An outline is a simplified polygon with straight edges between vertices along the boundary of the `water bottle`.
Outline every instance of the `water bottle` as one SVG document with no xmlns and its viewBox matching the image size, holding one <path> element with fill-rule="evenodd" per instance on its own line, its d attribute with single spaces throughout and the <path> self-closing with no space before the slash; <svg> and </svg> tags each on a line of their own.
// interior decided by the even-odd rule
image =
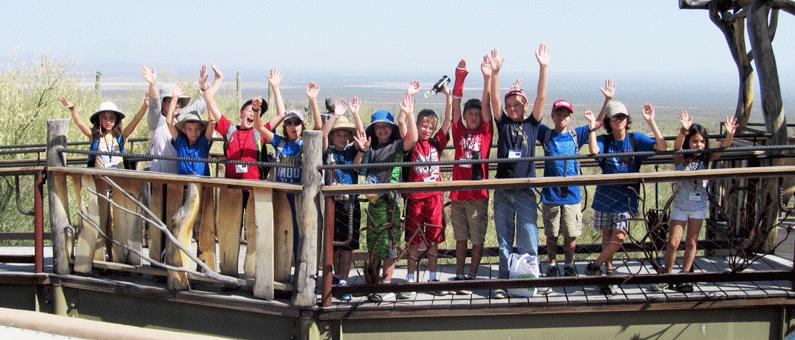
<svg viewBox="0 0 795 340">
<path fill-rule="evenodd" d="M 450 83 L 452 81 L 451 80 L 447 75 L 443 75 L 440 80 L 436 82 L 433 87 L 424 93 L 424 97 L 427 99 L 431 96 L 436 94 L 442 90 L 442 86 Z"/>
</svg>

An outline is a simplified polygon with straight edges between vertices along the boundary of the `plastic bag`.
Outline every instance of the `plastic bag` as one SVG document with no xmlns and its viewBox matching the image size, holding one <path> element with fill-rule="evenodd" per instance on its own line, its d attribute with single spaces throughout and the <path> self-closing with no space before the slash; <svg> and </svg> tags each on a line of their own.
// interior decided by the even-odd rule
<svg viewBox="0 0 795 340">
<path fill-rule="evenodd" d="M 534 255 L 512 253 L 508 260 L 509 278 L 514 279 L 520 278 L 523 279 L 534 279 L 540 277 L 540 273 L 538 261 L 538 257 Z M 531 288 L 516 288 L 508 289 L 508 293 L 510 296 L 521 297 L 532 297 L 536 292 L 536 287 Z"/>
</svg>

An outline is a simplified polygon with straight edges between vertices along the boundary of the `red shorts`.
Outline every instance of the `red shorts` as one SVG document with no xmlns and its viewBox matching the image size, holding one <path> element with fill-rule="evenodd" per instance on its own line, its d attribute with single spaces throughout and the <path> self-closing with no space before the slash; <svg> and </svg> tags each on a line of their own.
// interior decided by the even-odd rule
<svg viewBox="0 0 795 340">
<path fill-rule="evenodd" d="M 421 244 L 426 241 L 429 244 L 436 244 L 444 242 L 444 227 L 442 223 L 443 199 L 443 195 L 435 195 L 420 199 L 409 199 L 406 208 L 406 229 L 405 239 L 407 243 L 414 245 Z"/>
</svg>

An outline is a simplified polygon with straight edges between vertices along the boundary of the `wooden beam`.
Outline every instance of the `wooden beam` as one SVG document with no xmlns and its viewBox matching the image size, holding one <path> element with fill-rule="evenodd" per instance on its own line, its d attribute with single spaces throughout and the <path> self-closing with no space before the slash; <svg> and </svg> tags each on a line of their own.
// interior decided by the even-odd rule
<svg viewBox="0 0 795 340">
<path fill-rule="evenodd" d="M 262 181 L 256 181 L 199 176 L 188 176 L 155 172 L 143 171 L 136 171 L 112 169 L 103 169 L 57 166 L 48 167 L 48 172 L 72 174 L 88 174 L 96 176 L 107 176 L 115 180 L 121 178 L 136 179 L 142 181 L 147 181 L 155 183 L 162 183 L 183 184 L 194 183 L 216 187 L 227 187 L 243 189 L 250 188 L 268 188 L 287 192 L 298 193 L 303 190 L 301 185 Z"/>
<path fill-rule="evenodd" d="M 292 301 L 293 305 L 301 307 L 313 307 L 316 303 L 316 291 L 315 293 L 317 270 L 318 244 L 317 240 L 319 203 L 320 190 L 322 183 L 322 173 L 316 169 L 322 164 L 322 131 L 304 131 L 302 138 L 303 142 L 302 151 L 302 167 L 301 178 L 304 187 L 299 196 L 300 203 L 297 215 L 299 219 L 299 241 L 298 254 L 294 284 L 295 288 Z"/>
<path fill-rule="evenodd" d="M 255 237 L 249 240 L 249 244 L 256 243 L 255 272 L 255 282 L 253 290 L 254 296 L 265 299 L 270 300 L 274 298 L 274 241 L 273 194 L 272 190 L 266 189 L 255 189 L 249 199 L 254 201 L 254 205 L 256 229 Z"/>
<path fill-rule="evenodd" d="M 560 177 L 545 177 L 502 179 L 492 179 L 476 181 L 452 181 L 432 183 L 401 183 L 363 184 L 340 186 L 324 186 L 322 190 L 325 195 L 331 195 L 378 193 L 387 191 L 408 192 L 495 189 L 525 187 L 541 187 L 574 186 L 609 184 L 625 184 L 642 182 L 651 183 L 673 182 L 683 180 L 705 180 L 721 178 L 753 178 L 795 176 L 795 166 L 771 166 L 767 167 L 710 169 L 689 172 L 677 171 L 667 171 L 624 174 L 606 174 Z"/>
<path fill-rule="evenodd" d="M 184 248 L 190 249 L 193 227 L 194 223 L 199 211 L 201 184 L 191 183 L 187 185 L 185 201 L 181 208 L 175 213 L 170 224 L 170 231 Z M 166 246 L 166 260 L 169 265 L 187 268 L 195 268 L 196 266 L 191 259 L 172 243 L 168 242 Z M 190 289 L 187 273 L 181 272 L 169 271 L 167 282 L 170 291 L 181 291 Z"/>
<path fill-rule="evenodd" d="M 249 192 L 244 213 L 244 217 L 243 221 L 245 221 L 243 227 L 245 231 L 246 249 L 246 253 L 244 257 L 244 277 L 248 279 L 253 279 L 255 275 L 256 254 L 257 244 L 255 240 L 257 227 L 256 221 L 255 204 L 255 198 L 253 192 Z M 272 212 L 271 215 L 271 220 L 272 218 Z"/>
<path fill-rule="evenodd" d="M 74 271 L 82 273 L 90 273 L 92 269 L 92 265 L 96 248 L 100 239 L 98 231 L 81 218 L 80 221 L 80 230 L 78 234 L 74 252 Z M 96 191 L 93 177 L 89 175 L 82 175 L 80 181 L 73 181 L 74 189 L 78 194 L 81 199 L 79 205 L 79 209 L 99 226 L 99 214 L 98 199 L 96 195 L 88 191 Z"/>
<path fill-rule="evenodd" d="M 60 197 L 56 189 L 55 181 L 48 181 L 48 199 L 50 210 L 50 216 L 51 228 L 53 235 L 53 263 L 55 272 L 62 274 L 68 274 L 70 270 L 69 267 L 66 246 L 65 228 L 70 227 L 67 210 L 66 201 L 66 197 Z M 47 163 L 48 167 L 57 167 L 65 165 L 65 161 L 60 151 L 66 147 L 69 120 L 65 119 L 53 119 L 47 121 Z"/>
<path fill-rule="evenodd" d="M 143 221 L 138 217 L 128 213 L 117 207 L 113 207 L 113 220 L 112 227 L 114 239 L 128 247 L 139 251 L 143 250 L 142 242 L 143 232 Z M 133 265 L 141 265 L 141 258 L 129 250 L 120 245 L 114 244 L 113 247 L 114 261 L 120 263 L 127 263 Z M 141 182 L 128 179 L 117 179 L 116 183 L 122 188 L 134 197 L 139 197 Z M 124 195 L 116 192 L 113 196 L 113 201 L 123 207 L 134 212 L 138 210 L 138 206 Z"/>
<path fill-rule="evenodd" d="M 273 194 L 274 203 L 274 229 L 273 242 L 275 251 L 274 258 L 274 280 L 278 281 L 287 282 L 291 280 L 291 269 L 294 256 L 293 251 L 293 213 L 289 201 L 288 193 L 277 191 Z"/>
<path fill-rule="evenodd" d="M 212 271 L 217 271 L 216 258 L 216 205 L 215 194 L 216 188 L 207 186 L 202 189 L 201 200 L 202 210 L 202 217 L 200 225 L 199 236 L 197 243 L 199 257 Z"/>
<path fill-rule="evenodd" d="M 219 266 L 221 274 L 237 277 L 239 274 L 239 260 L 240 242 L 242 219 L 242 190 L 221 187 L 219 190 L 218 213 L 218 224 L 216 230 L 219 247 Z"/>
<path fill-rule="evenodd" d="M 149 210 L 153 212 L 158 220 L 163 221 L 168 225 L 168 219 L 164 217 L 164 194 L 165 196 L 164 184 L 160 183 L 147 183 L 149 186 L 149 199 L 148 206 Z M 149 225 L 147 230 L 148 248 L 148 254 L 150 258 L 156 261 L 162 261 L 163 239 L 163 235 L 161 230 L 153 225 Z"/>
</svg>

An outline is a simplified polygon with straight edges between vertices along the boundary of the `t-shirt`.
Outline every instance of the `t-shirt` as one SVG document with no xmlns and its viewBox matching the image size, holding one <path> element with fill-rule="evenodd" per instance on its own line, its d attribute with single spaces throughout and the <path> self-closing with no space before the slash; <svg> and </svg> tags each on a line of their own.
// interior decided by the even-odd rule
<svg viewBox="0 0 795 340">
<path fill-rule="evenodd" d="M 172 137 L 169 131 L 164 117 L 161 113 L 161 102 L 159 98 L 155 98 L 149 97 L 149 103 L 147 115 L 147 123 L 149 131 L 150 145 L 150 154 L 155 155 L 172 157 L 178 155 L 171 143 Z M 177 165 L 175 161 L 155 159 L 151 162 L 150 169 L 152 171 L 171 173 L 178 173 L 177 169 Z M 181 109 L 180 112 L 186 112 L 195 111 L 201 113 L 207 108 L 203 98 L 199 98 L 186 108 Z"/>
<path fill-rule="evenodd" d="M 569 129 L 567 129 L 560 133 L 544 124 L 539 124 L 537 140 L 542 144 L 548 133 L 550 134 L 544 150 L 546 156 L 561 156 L 574 155 L 578 154 L 579 150 L 583 145 L 588 143 L 590 128 L 588 124 L 575 129 L 575 132 L 577 140 L 575 141 Z M 546 204 L 559 205 L 578 204 L 581 199 L 579 186 L 569 186 L 567 187 L 544 187 L 542 190 L 541 201 Z M 573 176 L 578 175 L 578 160 L 557 160 L 555 161 L 546 161 L 544 169 L 544 177 L 552 177 Z"/>
<path fill-rule="evenodd" d="M 482 122 L 477 128 L 469 130 L 463 125 L 463 119 L 459 119 L 452 127 L 452 133 L 456 160 L 469 159 L 488 159 L 492 143 L 492 126 L 491 122 Z M 473 168 L 480 168 L 483 180 L 488 178 L 488 164 L 485 163 L 477 165 L 453 165 L 452 176 L 453 180 L 471 180 Z M 451 191 L 450 196 L 451 200 L 479 200 L 488 199 L 488 190 L 471 190 L 469 191 Z"/>
<path fill-rule="evenodd" d="M 294 141 L 290 141 L 278 134 L 274 134 L 271 144 L 276 149 L 276 162 L 280 164 L 275 170 L 275 181 L 283 183 L 297 184 L 301 183 L 302 148 L 303 142 L 301 138 Z"/>
<path fill-rule="evenodd" d="M 327 150 L 329 164 L 352 164 L 358 152 L 358 151 L 353 144 L 349 144 L 342 150 L 338 150 L 332 146 Z M 335 180 L 337 184 L 358 184 L 358 173 L 356 169 L 335 169 Z"/>
<path fill-rule="evenodd" d="M 496 124 L 498 136 L 497 144 L 498 142 L 497 157 L 503 159 L 533 157 L 535 156 L 535 144 L 537 131 L 539 122 L 531 115 L 521 121 L 513 121 L 504 112 Z M 535 166 L 533 162 L 516 162 L 514 163 L 502 163 L 498 164 L 497 169 L 496 178 L 516 178 L 535 177 Z"/>
<path fill-rule="evenodd" d="M 389 144 L 380 145 L 378 148 L 370 148 L 365 155 L 363 163 L 401 162 L 403 158 L 403 139 L 397 139 Z M 366 184 L 387 183 L 399 183 L 401 180 L 401 167 L 393 167 L 391 168 L 370 168 L 365 170 L 366 180 Z"/>
<path fill-rule="evenodd" d="M 708 207 L 707 180 L 686 180 L 684 181 L 675 182 L 674 186 L 675 198 L 674 196 L 673 206 L 682 210 L 691 211 L 705 211 Z M 685 171 L 692 171 L 705 169 L 706 167 L 704 163 L 700 161 L 695 161 L 685 164 L 677 164 L 675 167 L 676 170 Z"/>
<path fill-rule="evenodd" d="M 440 159 L 440 153 L 448 143 L 448 135 L 440 130 L 430 140 L 418 140 L 414 147 L 409 153 L 408 158 L 408 162 L 438 162 Z M 439 165 L 430 166 L 425 165 L 423 166 L 414 166 L 408 168 L 407 178 L 409 182 L 437 182 L 441 181 L 441 175 Z M 413 192 L 405 194 L 408 199 L 420 199 L 433 196 L 442 196 L 443 192 Z"/>
<path fill-rule="evenodd" d="M 637 213 L 638 199 L 637 191 L 639 186 L 633 185 L 619 184 L 621 185 L 601 185 L 597 186 L 592 206 L 593 209 L 602 212 L 615 213 L 624 212 Z M 611 153 L 653 151 L 655 144 L 654 139 L 640 132 L 631 132 L 622 140 L 615 140 L 607 135 L 602 135 L 597 137 L 597 144 L 600 150 L 600 154 L 607 154 Z M 626 157 L 622 158 L 614 157 L 609 157 L 600 162 L 603 164 L 602 170 L 602 174 L 633 173 L 639 172 L 639 166 L 640 162 L 634 160 L 634 157 Z M 634 136 L 635 142 L 635 150 L 632 150 L 630 137 L 630 133 Z M 605 144 L 609 139 L 613 140 L 607 147 Z"/>
<path fill-rule="evenodd" d="M 189 144 L 187 137 L 184 133 L 179 132 L 177 138 L 172 140 L 171 144 L 176 151 L 177 157 L 204 158 L 208 158 L 212 142 L 211 140 L 207 139 L 205 135 L 201 135 L 194 144 Z M 210 175 L 208 163 L 202 162 L 177 161 L 177 168 L 178 174 L 206 176 Z"/>
<path fill-rule="evenodd" d="M 238 128 L 232 134 L 230 139 L 226 141 L 225 157 L 229 160 L 237 160 L 253 162 L 258 161 L 257 156 L 257 152 L 258 146 L 255 140 L 256 130 L 252 128 L 243 130 Z M 258 166 L 248 165 L 225 164 L 225 178 L 253 180 L 259 180 L 260 176 Z M 232 124 L 223 114 L 216 125 L 216 131 L 226 139 L 228 130 Z M 260 136 L 259 150 L 265 144 L 264 137 Z"/>
</svg>

